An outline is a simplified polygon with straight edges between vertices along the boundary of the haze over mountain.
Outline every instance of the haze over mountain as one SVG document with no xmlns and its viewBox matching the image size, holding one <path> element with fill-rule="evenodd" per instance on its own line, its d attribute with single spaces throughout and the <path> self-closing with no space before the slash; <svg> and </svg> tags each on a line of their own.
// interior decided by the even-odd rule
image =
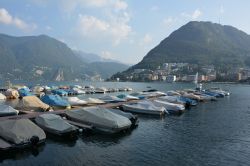
<svg viewBox="0 0 250 166">
<path fill-rule="evenodd" d="M 142 61 L 128 69 L 127 71 L 123 72 L 123 74 L 132 72 L 134 68 L 135 69 L 155 69 L 165 63 L 184 62 L 193 64 L 204 65 L 208 65 L 212 64 L 218 69 L 223 70 L 227 70 L 234 67 L 246 66 L 250 66 L 250 36 L 244 32 L 235 28 L 231 26 L 223 25 L 218 24 L 209 22 L 202 22 L 192 21 L 181 27 L 175 31 L 162 41 L 156 47 L 149 51 Z"/>
<path fill-rule="evenodd" d="M 45 35 L 36 36 L 14 37 L 3 34 L 0 34 L 0 56 L 1 60 L 0 67 L 0 79 L 26 79 L 33 80 L 31 79 L 48 80 L 67 80 L 82 79 L 86 78 L 86 76 L 90 77 L 100 75 L 100 77 L 105 78 L 110 76 L 114 73 L 125 69 L 128 67 L 126 65 L 114 63 L 113 67 L 108 63 L 105 65 L 106 62 L 101 62 L 100 69 L 98 66 L 100 65 L 94 65 L 85 60 L 74 53 L 66 44 L 59 41 L 55 39 Z M 91 54 L 95 58 L 95 54 Z M 94 62 L 98 64 L 100 62 Z M 113 68 L 114 65 L 117 68 Z"/>
</svg>

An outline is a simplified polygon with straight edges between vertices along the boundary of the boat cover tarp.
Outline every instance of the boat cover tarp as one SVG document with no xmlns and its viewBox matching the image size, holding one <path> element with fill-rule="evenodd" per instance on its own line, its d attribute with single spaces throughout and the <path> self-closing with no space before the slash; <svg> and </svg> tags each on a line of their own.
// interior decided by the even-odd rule
<svg viewBox="0 0 250 166">
<path fill-rule="evenodd" d="M 17 99 L 19 96 L 19 94 L 17 90 L 13 89 L 8 89 L 5 93 L 6 97 L 9 98 L 13 98 Z"/>
<path fill-rule="evenodd" d="M 126 94 L 121 94 L 116 97 L 127 100 L 139 100 L 139 97 L 134 96 Z"/>
<path fill-rule="evenodd" d="M 124 112 L 118 109 L 110 109 L 108 110 L 114 113 L 118 114 L 125 117 L 129 119 L 133 118 L 134 120 L 136 118 L 135 115 L 131 114 L 133 113 Z"/>
<path fill-rule="evenodd" d="M 74 110 L 68 111 L 65 113 L 71 118 L 79 120 L 79 121 L 87 123 L 92 125 L 95 127 L 100 127 L 110 129 L 117 129 L 131 126 L 131 121 L 127 118 L 125 117 L 114 113 L 105 108 L 101 107 L 86 107 L 78 110 Z"/>
<path fill-rule="evenodd" d="M 31 121 L 28 119 L 19 119 L 17 120 L 8 120 L 0 121 L 0 136 L 4 139 L 12 143 L 17 144 L 28 143 L 33 136 L 37 136 L 39 139 L 40 140 L 38 141 L 43 140 L 47 137 L 46 136 L 43 130 Z"/>
<path fill-rule="evenodd" d="M 157 106 L 162 106 L 166 108 L 168 110 L 183 110 L 186 108 L 184 106 L 180 104 L 176 104 L 165 101 L 157 100 L 153 100 L 155 101 L 151 101 Z"/>
<path fill-rule="evenodd" d="M 181 98 L 178 96 L 161 96 L 163 97 L 159 97 L 158 100 L 166 101 L 169 102 L 174 103 L 185 104 L 187 103 L 179 99 Z"/>
<path fill-rule="evenodd" d="M 41 100 L 45 103 L 51 106 L 67 107 L 71 105 L 66 101 L 62 99 L 59 95 L 45 95 L 41 97 Z"/>
<path fill-rule="evenodd" d="M 50 107 L 50 106 L 41 101 L 38 97 L 34 96 L 26 96 L 22 98 L 19 102 L 19 103 L 16 108 L 29 111 L 48 111 Z"/>
<path fill-rule="evenodd" d="M 59 95 L 68 95 L 68 92 L 64 90 L 60 89 L 58 89 L 50 91 L 54 94 Z"/>
<path fill-rule="evenodd" d="M 67 100 L 68 101 L 70 105 L 75 106 L 82 105 L 86 105 L 87 103 L 87 101 L 79 99 L 78 97 L 68 97 Z"/>
<path fill-rule="evenodd" d="M 5 116 L 16 115 L 20 112 L 19 111 L 15 109 L 8 105 L 1 104 L 0 107 L 0 116 Z"/>
<path fill-rule="evenodd" d="M 32 96 L 35 94 L 32 94 L 28 88 L 22 88 L 18 90 L 18 92 L 21 97 L 28 96 Z"/>
<path fill-rule="evenodd" d="M 99 99 L 93 98 L 90 98 L 86 99 L 87 103 L 90 104 L 104 104 L 105 102 Z"/>
<path fill-rule="evenodd" d="M 1 93 L 0 94 L 0 100 L 5 100 L 6 98 L 6 96 Z"/>
<path fill-rule="evenodd" d="M 106 102 L 124 102 L 127 100 L 119 98 L 115 96 L 107 95 L 104 96 L 99 98 L 100 99 Z"/>
<path fill-rule="evenodd" d="M 57 133 L 66 133 L 72 131 L 76 129 L 76 127 L 75 127 L 64 120 L 58 115 L 52 114 L 43 114 L 36 117 L 35 121 L 40 127 L 50 129 L 51 131 L 55 131 Z"/>
<path fill-rule="evenodd" d="M 124 104 L 125 107 L 135 110 L 139 110 L 138 109 L 142 111 L 143 109 L 144 111 L 144 113 L 148 113 L 148 111 L 157 112 L 164 112 L 167 110 L 164 107 L 160 106 L 153 105 L 155 104 L 148 100 L 144 100 L 142 101 L 141 101 L 137 103 L 128 104 Z"/>
</svg>

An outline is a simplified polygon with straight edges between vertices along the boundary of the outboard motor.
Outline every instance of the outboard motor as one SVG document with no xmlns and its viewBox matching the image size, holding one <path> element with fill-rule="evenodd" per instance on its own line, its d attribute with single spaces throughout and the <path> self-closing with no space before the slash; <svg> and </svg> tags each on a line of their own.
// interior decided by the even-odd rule
<svg viewBox="0 0 250 166">
<path fill-rule="evenodd" d="M 31 145 L 34 146 L 38 144 L 39 142 L 39 137 L 37 136 L 32 136 L 30 139 Z"/>
</svg>

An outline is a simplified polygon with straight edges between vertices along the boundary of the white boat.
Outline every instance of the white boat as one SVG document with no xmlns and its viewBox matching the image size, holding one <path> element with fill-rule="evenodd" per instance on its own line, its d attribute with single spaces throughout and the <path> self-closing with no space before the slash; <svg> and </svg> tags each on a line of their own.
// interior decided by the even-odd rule
<svg viewBox="0 0 250 166">
<path fill-rule="evenodd" d="M 108 91 L 107 88 L 103 87 L 97 87 L 99 88 L 95 88 L 94 92 L 95 90 L 95 93 L 106 93 Z"/>
<path fill-rule="evenodd" d="M 123 130 L 130 128 L 131 124 L 131 121 L 127 118 L 125 117 L 112 112 L 105 108 L 99 107 L 87 107 L 77 110 L 73 110 L 65 112 L 67 116 L 70 120 L 89 125 L 91 125 L 95 130 L 110 133 L 116 133 Z"/>
<path fill-rule="evenodd" d="M 50 111 L 51 108 L 50 107 L 48 104 L 46 104 L 39 99 L 38 97 L 34 96 L 27 96 L 23 97 L 20 101 L 19 99 L 19 102 L 15 108 L 22 110 L 29 111 L 37 111 L 39 112 Z"/>
<path fill-rule="evenodd" d="M 78 97 L 68 97 L 67 99 L 68 103 L 72 106 L 77 106 L 86 105 L 89 103 L 87 101 L 79 99 Z"/>
<path fill-rule="evenodd" d="M 39 126 L 44 130 L 47 132 L 57 135 L 62 135 L 60 136 L 75 134 L 77 130 L 78 129 L 74 126 L 70 124 L 63 119 L 58 115 L 52 114 L 42 114 L 35 118 L 35 121 L 37 124 Z"/>
<path fill-rule="evenodd" d="M 72 88 L 72 90 L 76 92 L 78 95 L 84 94 L 87 93 L 83 90 L 78 88 Z"/>
<path fill-rule="evenodd" d="M 115 96 L 110 95 L 106 95 L 99 98 L 99 99 L 107 103 L 111 103 L 124 102 L 127 100 L 123 99 L 122 99 Z"/>
<path fill-rule="evenodd" d="M 45 141 L 46 137 L 44 131 L 30 120 L 28 119 L 16 119 L 12 120 L 8 120 L 0 121 L 0 134 L 1 138 L 2 138 L 13 146 L 17 148 L 19 148 L 31 145 L 36 145 Z"/>
<path fill-rule="evenodd" d="M 132 100 L 139 100 L 139 97 L 134 96 L 127 94 L 121 94 L 116 97 L 123 99 L 127 101 Z"/>
<path fill-rule="evenodd" d="M 189 98 L 194 100 L 201 101 L 201 97 L 198 95 L 196 95 L 192 93 L 183 93 L 182 96 L 185 97 Z"/>
<path fill-rule="evenodd" d="M 180 96 L 182 95 L 178 92 L 174 91 L 169 91 L 168 90 L 167 95 L 172 96 Z"/>
<path fill-rule="evenodd" d="M 2 117 L 3 116 L 7 116 L 18 115 L 19 111 L 15 109 L 8 105 L 2 105 L 1 103 L 0 108 L 0 116 Z"/>
<path fill-rule="evenodd" d="M 172 103 L 185 105 L 187 103 L 185 102 L 180 100 L 179 97 L 180 96 L 161 96 L 163 97 L 159 97 L 157 100 L 165 101 L 168 102 Z"/>
<path fill-rule="evenodd" d="M 172 113 L 179 113 L 185 110 L 185 107 L 181 104 L 176 104 L 165 101 L 157 100 L 153 100 L 152 103 L 157 106 L 160 107 L 160 106 L 164 107 L 167 111 L 167 112 L 171 114 Z"/>
<path fill-rule="evenodd" d="M 6 96 L 4 94 L 0 93 L 0 100 L 6 100 Z"/>
<path fill-rule="evenodd" d="M 141 101 L 137 103 L 125 104 L 124 104 L 121 106 L 124 111 L 134 113 L 146 114 L 157 115 L 164 115 L 166 111 L 166 110 L 163 106 L 159 107 L 155 105 L 150 101 L 144 100 L 145 101 Z"/>
<path fill-rule="evenodd" d="M 105 102 L 99 99 L 95 98 L 88 98 L 84 100 L 89 104 L 104 104 Z"/>
</svg>

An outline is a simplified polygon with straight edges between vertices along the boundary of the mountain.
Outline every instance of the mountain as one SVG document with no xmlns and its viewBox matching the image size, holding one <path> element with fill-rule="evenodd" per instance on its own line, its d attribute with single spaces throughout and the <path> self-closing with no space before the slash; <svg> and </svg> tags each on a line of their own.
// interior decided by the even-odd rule
<svg viewBox="0 0 250 166">
<path fill-rule="evenodd" d="M 116 60 L 104 58 L 96 54 L 90 53 L 86 53 L 82 51 L 76 50 L 74 50 L 75 55 L 76 55 L 80 58 L 85 62 L 89 63 L 96 62 L 111 62 L 118 63 L 122 64 L 122 63 Z"/>
<path fill-rule="evenodd" d="M 98 75 L 103 78 L 105 78 L 110 75 L 106 73 L 114 74 L 114 73 L 125 69 L 124 66 L 116 65 L 116 70 L 110 70 L 110 66 L 100 65 L 100 69 L 97 64 L 92 64 L 75 54 L 66 44 L 59 41 L 55 39 L 45 35 L 36 36 L 32 36 L 16 37 L 3 34 L 0 34 L 0 57 L 1 61 L 0 66 L 0 79 L 8 79 L 12 80 L 14 79 L 25 80 L 58 80 L 56 81 L 66 80 L 85 79 L 86 75 L 90 77 Z"/>
<path fill-rule="evenodd" d="M 180 62 L 202 65 L 214 65 L 216 69 L 224 70 L 228 70 L 230 68 L 242 66 L 250 66 L 250 36 L 244 32 L 235 28 L 231 26 L 218 24 L 209 22 L 202 22 L 192 21 L 181 27 L 177 30 L 172 33 L 166 38 L 162 41 L 156 47 L 149 51 L 142 61 L 137 64 L 133 66 L 123 73 L 131 73 L 135 69 L 155 69 L 160 66 L 164 63 L 171 63 Z"/>
</svg>

